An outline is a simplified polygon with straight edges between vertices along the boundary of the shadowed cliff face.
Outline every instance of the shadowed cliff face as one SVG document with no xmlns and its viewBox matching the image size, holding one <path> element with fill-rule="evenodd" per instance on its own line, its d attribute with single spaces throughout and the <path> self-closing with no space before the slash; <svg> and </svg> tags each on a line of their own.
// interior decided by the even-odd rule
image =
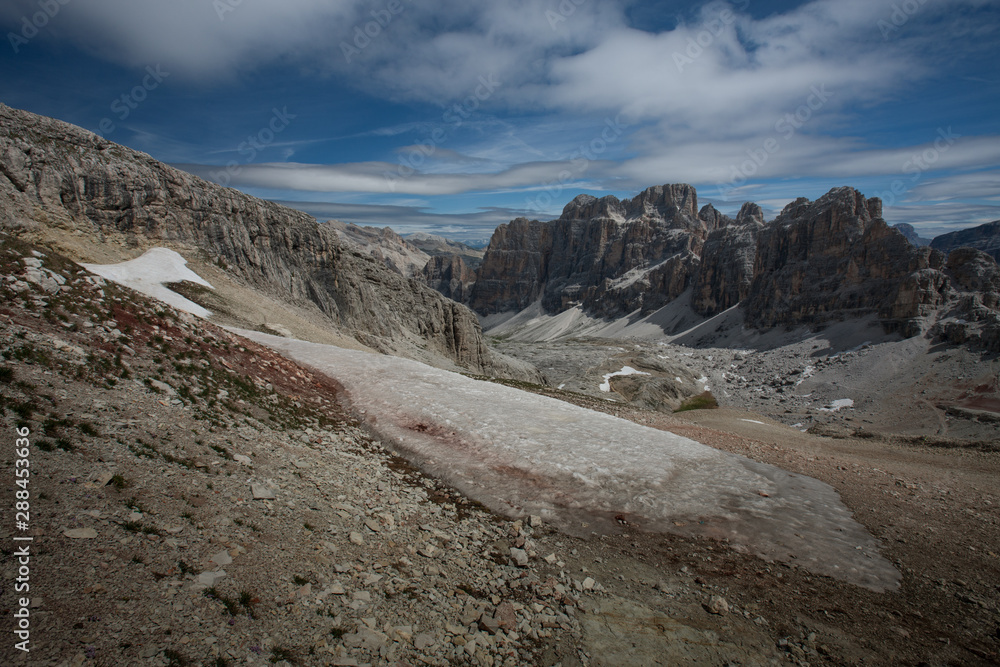
<svg viewBox="0 0 1000 667">
<path fill-rule="evenodd" d="M 163 243 L 205 254 L 250 286 L 286 301 L 314 303 L 337 327 L 375 349 L 407 356 L 417 350 L 436 354 L 476 373 L 505 373 L 504 365 L 485 346 L 477 317 L 465 307 L 448 300 L 427 286 L 403 277 L 368 256 L 341 243 L 333 229 L 322 226 L 305 214 L 204 181 L 71 125 L 0 105 L 0 226 L 29 233 L 42 227 L 147 247 Z"/>
</svg>

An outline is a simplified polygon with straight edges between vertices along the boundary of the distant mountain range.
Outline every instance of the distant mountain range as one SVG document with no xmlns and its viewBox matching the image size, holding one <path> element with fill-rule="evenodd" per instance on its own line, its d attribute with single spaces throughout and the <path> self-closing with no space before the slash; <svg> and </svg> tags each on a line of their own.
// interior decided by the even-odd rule
<svg viewBox="0 0 1000 667">
<path fill-rule="evenodd" d="M 684 304 L 703 319 L 740 305 L 745 326 L 758 329 L 797 325 L 818 326 L 845 318 L 876 315 L 886 330 L 909 336 L 927 332 L 947 340 L 1000 350 L 1000 270 L 989 252 L 997 250 L 998 222 L 942 237 L 931 246 L 917 245 L 905 235 L 913 230 L 889 227 L 883 219 L 880 199 L 868 199 L 851 187 L 836 188 L 814 202 L 801 198 L 789 204 L 774 221 L 764 222 L 760 207 L 747 202 L 733 220 L 707 205 L 699 209 L 695 188 L 682 184 L 651 187 L 630 200 L 582 195 L 567 204 L 558 220 L 542 222 L 520 218 L 497 228 L 478 271 L 473 272 L 453 261 L 447 265 L 449 296 L 460 298 L 493 324 L 526 309 L 549 315 L 576 308 L 591 317 L 640 319 L 669 305 Z M 440 290 L 442 282 L 428 281 Z"/>
</svg>

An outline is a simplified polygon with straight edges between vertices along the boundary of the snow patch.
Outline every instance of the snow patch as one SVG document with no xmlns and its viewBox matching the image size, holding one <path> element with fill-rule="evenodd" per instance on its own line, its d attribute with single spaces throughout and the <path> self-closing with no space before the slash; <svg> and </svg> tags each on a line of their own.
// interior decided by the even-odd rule
<svg viewBox="0 0 1000 667">
<path fill-rule="evenodd" d="M 649 376 L 649 373 L 639 371 L 629 366 L 625 366 L 619 371 L 603 375 L 603 382 L 599 387 L 600 391 L 605 392 L 611 392 L 610 379 L 613 377 L 635 375 L 642 375 Z"/>
<path fill-rule="evenodd" d="M 214 289 L 210 284 L 186 266 L 187 262 L 178 252 L 164 248 L 152 248 L 138 258 L 123 263 L 107 265 L 81 264 L 89 271 L 111 281 L 130 288 L 145 295 L 162 301 L 178 309 L 199 317 L 208 318 L 211 312 L 177 293 L 165 287 L 165 283 L 187 281 Z"/>
<path fill-rule="evenodd" d="M 756 424 L 765 425 L 767 425 L 765 423 L 757 420 L 747 419 L 744 418 L 740 420 L 742 421 Z"/>
<path fill-rule="evenodd" d="M 414 361 L 244 331 L 236 331 L 343 383 L 353 409 L 363 413 L 372 428 L 418 465 L 507 517 L 536 514 L 577 535 L 618 530 L 615 514 L 625 514 L 648 530 L 660 530 L 729 540 L 767 559 L 793 561 L 801 568 L 879 590 L 898 588 L 900 574 L 878 552 L 878 544 L 853 517 L 832 487 L 817 480 L 706 446 L 687 438 L 545 397 L 424 365 Z"/>
<path fill-rule="evenodd" d="M 820 411 L 831 412 L 836 412 L 845 408 L 850 408 L 854 406 L 854 401 L 848 397 L 843 399 L 839 399 L 832 401 L 826 408 L 819 408 Z"/>
</svg>

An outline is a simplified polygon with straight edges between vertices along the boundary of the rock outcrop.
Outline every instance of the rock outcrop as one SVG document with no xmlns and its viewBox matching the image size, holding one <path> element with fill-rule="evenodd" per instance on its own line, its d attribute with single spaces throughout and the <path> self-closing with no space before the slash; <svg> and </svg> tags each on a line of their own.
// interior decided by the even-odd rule
<svg viewBox="0 0 1000 667">
<path fill-rule="evenodd" d="M 648 314 L 682 294 L 690 285 L 705 236 L 729 219 L 708 210 L 703 217 L 698 214 L 696 191 L 689 185 L 667 185 L 649 188 L 632 199 L 621 201 L 611 195 L 600 199 L 582 194 L 566 205 L 559 219 L 549 222 L 519 219 L 497 228 L 484 257 L 469 301 L 473 309 L 482 314 L 518 311 L 541 299 L 542 308 L 549 313 L 580 305 L 588 312 L 603 317 L 617 317 L 636 311 Z"/>
<path fill-rule="evenodd" d="M 342 243 L 333 229 L 320 225 L 306 214 L 210 183 L 71 125 L 0 105 L 0 227 L 28 234 L 45 231 L 119 242 L 141 249 L 162 244 L 203 256 L 226 267 L 229 274 L 251 287 L 281 300 L 316 305 L 334 326 L 376 350 L 427 359 L 435 357 L 479 373 L 507 373 L 511 369 L 486 347 L 476 314 L 416 281 L 407 279 L 371 257 Z"/>
<path fill-rule="evenodd" d="M 969 247 L 977 249 L 990 255 L 1000 263 L 1000 220 L 938 236 L 930 242 L 931 247 L 946 253 L 961 247 Z"/>
<path fill-rule="evenodd" d="M 788 205 L 774 222 L 765 228 L 759 237 L 752 281 L 745 306 L 746 323 L 752 327 L 768 328 L 780 325 L 815 324 L 831 319 L 875 313 L 905 329 L 905 321 L 927 314 L 926 309 L 940 304 L 943 298 L 939 289 L 944 283 L 920 279 L 922 271 L 943 268 L 944 256 L 931 250 L 914 248 L 900 232 L 889 227 L 881 217 L 881 200 L 866 198 L 851 187 L 835 188 L 815 202 L 800 199 Z"/>
</svg>

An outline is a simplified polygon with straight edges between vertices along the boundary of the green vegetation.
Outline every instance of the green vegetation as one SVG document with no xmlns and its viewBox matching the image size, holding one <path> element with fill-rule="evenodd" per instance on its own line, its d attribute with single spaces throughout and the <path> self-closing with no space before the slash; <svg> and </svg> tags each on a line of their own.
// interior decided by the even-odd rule
<svg viewBox="0 0 1000 667">
<path fill-rule="evenodd" d="M 710 409 L 718 408 L 718 404 L 716 399 L 709 390 L 691 397 L 687 399 L 674 411 L 675 413 L 689 410 Z"/>
</svg>

